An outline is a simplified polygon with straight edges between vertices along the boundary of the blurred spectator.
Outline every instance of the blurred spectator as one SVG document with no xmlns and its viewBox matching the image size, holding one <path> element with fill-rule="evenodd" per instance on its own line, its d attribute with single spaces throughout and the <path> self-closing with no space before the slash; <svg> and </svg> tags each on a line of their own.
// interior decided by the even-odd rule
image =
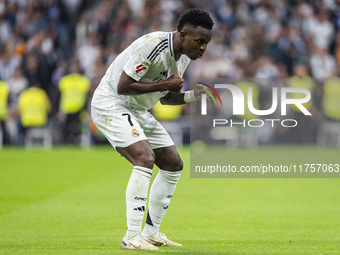
<svg viewBox="0 0 340 255">
<path fill-rule="evenodd" d="M 37 83 L 39 84 L 43 84 L 43 88 L 44 88 L 46 92 L 48 89 L 48 85 L 50 81 L 50 77 L 49 75 L 50 69 L 46 62 L 45 56 L 41 53 L 35 52 L 37 53 L 31 53 L 25 56 L 24 65 L 24 72 L 29 82 L 29 85 L 32 86 Z"/>
<path fill-rule="evenodd" d="M 29 82 L 30 86 L 38 83 L 48 94 L 50 89 L 51 83 L 51 76 L 53 65 L 49 60 L 47 55 L 49 51 L 48 48 L 49 46 L 45 44 L 47 37 L 46 33 L 44 31 L 40 31 L 36 33 L 27 41 L 25 53 L 23 57 L 23 69 L 26 76 Z"/>
<path fill-rule="evenodd" d="M 69 9 L 65 5 L 65 1 L 57 0 L 48 0 L 45 7 L 47 12 L 47 18 L 49 29 L 53 31 L 56 35 L 57 39 L 56 43 L 61 46 L 60 47 L 62 51 L 61 56 L 63 58 L 70 58 L 70 26 L 74 26 L 73 20 L 77 18 L 77 13 L 74 13 L 71 19 L 67 12 Z M 73 2 L 72 0 L 68 2 Z"/>
<path fill-rule="evenodd" d="M 85 76 L 92 78 L 94 75 L 94 63 L 96 59 L 100 56 L 100 49 L 98 39 L 98 35 L 96 34 L 91 34 L 87 39 L 86 43 L 80 46 L 77 50 L 77 57 L 80 61 L 81 68 L 85 71 L 84 72 Z"/>
<path fill-rule="evenodd" d="M 61 118 L 60 118 L 63 123 L 63 134 L 64 142 L 68 144 L 79 144 L 82 126 L 81 119 L 81 112 L 85 109 L 86 105 L 87 95 L 90 88 L 90 80 L 86 77 L 76 72 L 73 65 L 73 72 L 64 76 L 59 82 L 60 96 L 60 108 L 61 112 L 60 114 Z"/>
<path fill-rule="evenodd" d="M 9 142 L 7 130 L 6 126 L 6 122 L 8 111 L 9 90 L 8 84 L 5 82 L 0 80 L 0 132 L 1 130 L 0 135 L 1 135 L 0 140 L 0 148 L 4 142 L 4 144 L 6 144 L 10 143 Z"/>
<path fill-rule="evenodd" d="M 19 66 L 20 62 L 20 58 L 15 54 L 15 49 L 11 43 L 7 41 L 7 44 L 6 42 L 1 50 L 0 48 L 0 76 L 3 80 L 8 81 L 10 80 L 14 73 L 15 69 Z"/>
<path fill-rule="evenodd" d="M 308 67 L 302 64 L 299 64 L 294 66 L 294 76 L 292 76 L 289 80 L 289 86 L 295 88 L 304 88 L 311 92 L 312 93 L 314 89 L 315 86 L 314 81 L 308 74 Z M 310 111 L 313 105 L 313 98 L 311 98 L 308 102 L 303 104 L 304 107 L 309 111 Z M 301 98 L 301 93 L 292 93 L 291 96 L 293 98 Z M 296 105 L 292 105 L 292 110 L 293 110 L 300 113 L 299 109 Z"/>
<path fill-rule="evenodd" d="M 2 43 L 6 42 L 9 38 L 11 34 L 11 30 L 10 23 L 5 19 L 5 15 L 4 11 L 0 11 L 0 35 L 1 33 L 0 42 Z"/>
<path fill-rule="evenodd" d="M 100 36 L 99 41 L 102 46 L 106 46 L 107 44 L 108 37 L 110 32 L 110 23 L 113 17 L 111 16 L 113 15 L 112 11 L 114 8 L 113 2 L 111 1 L 103 1 L 103 2 L 98 8 L 95 13 L 95 21 L 90 23 L 97 25 L 96 26 L 96 31 Z"/>
<path fill-rule="evenodd" d="M 48 119 L 48 114 L 50 110 L 50 102 L 45 91 L 41 89 L 40 84 L 34 84 L 34 85 L 22 92 L 19 97 L 19 111 L 21 119 L 21 123 L 24 128 L 38 126 L 46 126 Z"/>
<path fill-rule="evenodd" d="M 58 62 L 56 67 L 52 74 L 52 82 L 53 86 L 58 87 L 59 82 L 62 77 L 66 74 L 67 68 L 67 61 L 64 59 L 63 59 Z"/>
<path fill-rule="evenodd" d="M 51 80 L 52 80 L 51 92 L 50 94 L 52 95 L 50 99 L 51 99 L 52 109 L 52 114 L 57 114 L 59 110 L 59 102 L 60 98 L 59 83 L 60 79 L 65 75 L 66 75 L 67 69 L 67 61 L 64 59 L 62 59 L 58 61 L 57 65 L 52 74 Z"/>
<path fill-rule="evenodd" d="M 335 58 L 329 54 L 328 49 L 321 48 L 317 48 L 313 54 L 311 55 L 310 62 L 311 70 L 313 77 L 318 78 L 328 78 L 334 75 L 336 71 L 336 65 Z"/>
<path fill-rule="evenodd" d="M 336 60 L 337 68 L 339 71 L 340 63 L 340 30 L 337 34 L 336 39 L 334 52 L 336 56 Z"/>
<path fill-rule="evenodd" d="M 48 114 L 51 108 L 50 106 L 50 102 L 46 93 L 40 86 L 37 82 L 34 85 L 27 89 L 22 92 L 19 97 L 18 108 L 20 116 L 20 122 L 21 126 L 20 131 L 21 143 L 23 142 L 23 138 L 26 136 L 27 132 L 30 128 L 43 127 L 47 126 L 48 120 Z"/>
<path fill-rule="evenodd" d="M 340 121 L 340 99 L 339 101 L 340 93 L 340 78 L 336 77 L 331 77 L 333 78 L 326 79 L 324 82 L 324 93 L 322 101 L 322 108 L 324 113 L 329 120 L 333 120 Z"/>
<path fill-rule="evenodd" d="M 278 77 L 278 73 L 279 74 L 277 66 L 275 65 L 270 57 L 262 57 L 262 58 L 258 60 L 258 66 L 255 72 L 255 78 L 269 78 Z"/>
<path fill-rule="evenodd" d="M 8 81 L 10 91 L 9 110 L 9 115 L 7 121 L 7 125 L 11 143 L 16 144 L 18 143 L 18 139 L 19 135 L 18 134 L 19 130 L 18 129 L 20 121 L 19 115 L 17 113 L 17 108 L 20 94 L 27 88 L 29 84 L 28 81 L 25 76 L 24 76 L 20 67 L 17 67 L 14 73 L 12 78 Z"/>
<path fill-rule="evenodd" d="M 17 105 L 18 100 L 20 93 L 28 87 L 28 81 L 25 76 L 24 76 L 20 67 L 17 67 L 14 72 L 13 76 L 11 78 L 8 82 L 10 90 L 10 102 L 13 106 Z"/>
<path fill-rule="evenodd" d="M 320 12 L 317 16 L 317 18 L 313 21 L 310 33 L 312 35 L 314 43 L 316 47 L 324 49 L 328 49 L 334 37 L 333 38 L 334 32 L 334 28 L 331 22 L 330 21 L 328 16 L 326 12 Z"/>
<path fill-rule="evenodd" d="M 76 46 L 78 47 L 84 44 L 85 44 L 87 39 L 90 35 L 95 33 L 97 28 L 95 23 L 91 21 L 91 14 L 88 12 L 84 12 L 77 24 L 75 29 L 76 31 Z"/>
</svg>

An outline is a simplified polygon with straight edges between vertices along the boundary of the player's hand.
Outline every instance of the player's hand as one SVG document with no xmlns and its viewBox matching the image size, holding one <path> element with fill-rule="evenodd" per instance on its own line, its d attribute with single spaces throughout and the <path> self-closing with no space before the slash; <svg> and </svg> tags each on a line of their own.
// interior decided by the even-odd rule
<svg viewBox="0 0 340 255">
<path fill-rule="evenodd" d="M 181 92 L 181 91 L 183 87 L 183 79 L 179 76 L 174 74 L 171 76 L 166 80 L 168 84 L 168 86 L 167 90 L 173 92 Z"/>
<path fill-rule="evenodd" d="M 207 89 L 206 86 L 202 85 L 204 84 L 197 83 L 195 88 L 194 89 L 194 93 L 195 97 L 197 100 L 201 100 L 202 94 L 206 94 L 206 92 L 203 90 L 201 89 Z M 208 102 L 210 100 L 210 96 L 207 93 L 207 98 Z"/>
</svg>

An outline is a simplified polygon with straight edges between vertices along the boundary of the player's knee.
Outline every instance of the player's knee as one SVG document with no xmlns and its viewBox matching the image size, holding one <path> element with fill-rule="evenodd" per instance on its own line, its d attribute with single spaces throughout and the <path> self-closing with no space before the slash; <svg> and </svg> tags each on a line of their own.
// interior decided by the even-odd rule
<svg viewBox="0 0 340 255">
<path fill-rule="evenodd" d="M 146 152 L 144 153 L 143 153 L 137 158 L 136 159 L 135 165 L 142 166 L 151 169 L 153 168 L 155 161 L 155 154 L 152 152 Z"/>
<path fill-rule="evenodd" d="M 179 158 L 177 167 L 176 171 L 181 171 L 183 168 L 184 164 L 181 158 Z"/>
<path fill-rule="evenodd" d="M 181 171 L 183 168 L 183 163 L 182 159 L 178 156 L 177 158 L 176 156 L 176 159 L 171 160 L 171 165 L 169 166 L 169 170 L 174 171 Z"/>
</svg>

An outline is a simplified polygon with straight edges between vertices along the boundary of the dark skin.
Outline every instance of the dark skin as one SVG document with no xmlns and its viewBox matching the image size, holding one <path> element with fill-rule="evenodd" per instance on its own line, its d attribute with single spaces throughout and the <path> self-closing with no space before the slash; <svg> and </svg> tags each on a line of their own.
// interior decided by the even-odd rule
<svg viewBox="0 0 340 255">
<path fill-rule="evenodd" d="M 140 166 L 152 169 L 155 163 L 161 170 L 174 171 L 181 171 L 183 168 L 183 163 L 174 145 L 153 150 L 147 140 L 143 140 L 126 147 L 116 147 L 117 151 L 135 166 Z M 169 91 L 169 93 L 164 97 L 160 99 L 161 104 L 176 105 L 185 104 L 184 95 L 181 91 L 183 87 L 183 79 L 179 76 L 174 74 L 167 79 L 163 81 L 151 83 L 145 83 L 136 81 L 130 77 L 123 71 L 118 84 L 117 89 L 118 93 L 122 95 L 135 95 L 159 91 Z M 195 60 L 202 57 L 207 48 L 207 45 L 211 39 L 212 31 L 199 26 L 195 27 L 191 25 L 185 25 L 180 32 L 176 32 L 173 37 L 173 44 L 175 59 L 176 62 L 182 54 L 186 54 L 190 59 Z M 195 96 L 198 100 L 202 91 L 197 86 L 195 89 Z"/>
</svg>

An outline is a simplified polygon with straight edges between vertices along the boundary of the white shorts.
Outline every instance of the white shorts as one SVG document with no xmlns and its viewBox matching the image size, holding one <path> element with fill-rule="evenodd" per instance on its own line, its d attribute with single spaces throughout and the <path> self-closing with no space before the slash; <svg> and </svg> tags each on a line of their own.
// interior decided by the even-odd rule
<svg viewBox="0 0 340 255">
<path fill-rule="evenodd" d="M 98 108 L 92 105 L 91 108 L 91 114 L 93 122 L 102 133 L 108 140 L 114 148 L 119 147 L 123 148 L 142 140 L 148 140 L 152 149 L 171 146 L 174 144 L 170 136 L 164 128 L 148 111 L 132 110 L 120 104 L 116 104 L 111 107 L 106 109 Z"/>
</svg>

